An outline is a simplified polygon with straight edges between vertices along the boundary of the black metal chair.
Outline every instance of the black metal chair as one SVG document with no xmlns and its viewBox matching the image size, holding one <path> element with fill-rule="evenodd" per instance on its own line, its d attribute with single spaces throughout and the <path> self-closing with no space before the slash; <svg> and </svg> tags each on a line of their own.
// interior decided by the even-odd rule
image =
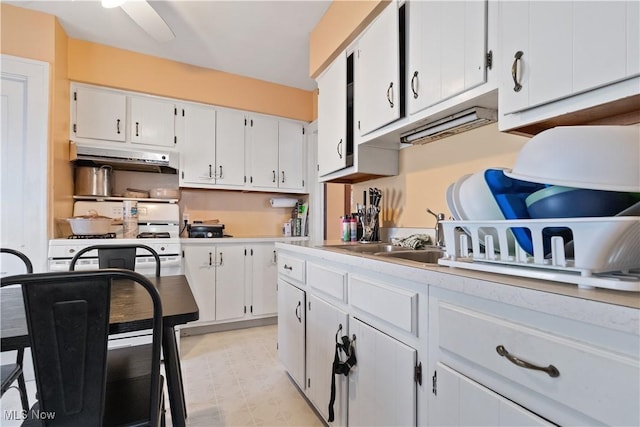
<svg viewBox="0 0 640 427">
<path fill-rule="evenodd" d="M 12 276 L 1 280 L 0 286 L 21 284 L 35 371 L 38 400 L 28 415 L 56 414 L 40 425 L 55 426 L 69 426 L 164 425 L 163 378 L 160 373 L 160 361 L 162 326 L 162 304 L 157 290 L 149 280 L 140 274 L 124 269 L 104 269 L 102 270 L 59 272 Z M 146 366 L 134 366 L 126 360 L 126 352 L 114 352 L 115 358 L 107 348 L 112 284 L 113 280 L 129 280 L 143 287 L 150 296 L 153 304 L 152 341 L 151 346 L 141 346 L 149 351 L 145 358 Z M 30 425 L 33 419 L 24 422 Z"/>
<path fill-rule="evenodd" d="M 99 269 L 110 268 L 122 268 L 134 271 L 135 267 L 136 249 L 139 248 L 146 250 L 155 258 L 156 264 L 156 269 L 155 273 L 156 277 L 160 277 L 161 268 L 159 255 L 154 249 L 146 245 L 140 244 L 117 244 L 115 245 L 94 245 L 86 247 L 77 252 L 71 261 L 70 266 L 71 271 L 75 270 L 76 262 L 85 254 L 93 250 L 98 250 Z"/>
<path fill-rule="evenodd" d="M 13 385 L 17 380 L 18 386 L 18 390 L 20 394 L 21 403 L 23 410 L 27 411 L 29 408 L 26 386 L 23 370 L 24 349 L 22 348 L 17 351 L 16 362 L 8 364 L 1 365 L 0 368 L 1 392 L 0 396 L 3 396 Z M 16 250 L 7 248 L 0 248 L 0 253 L 6 253 L 19 258 L 25 264 L 26 274 L 33 274 L 33 269 L 32 264 L 26 255 Z"/>
</svg>

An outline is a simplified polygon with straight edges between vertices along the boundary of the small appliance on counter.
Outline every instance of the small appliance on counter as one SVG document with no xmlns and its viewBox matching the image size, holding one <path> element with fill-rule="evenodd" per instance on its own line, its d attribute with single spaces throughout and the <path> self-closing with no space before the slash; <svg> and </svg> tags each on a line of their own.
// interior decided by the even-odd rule
<svg viewBox="0 0 640 427">
<path fill-rule="evenodd" d="M 220 238 L 225 237 L 224 232 L 224 224 L 214 224 L 194 223 L 187 226 L 188 234 L 189 238 Z"/>
</svg>

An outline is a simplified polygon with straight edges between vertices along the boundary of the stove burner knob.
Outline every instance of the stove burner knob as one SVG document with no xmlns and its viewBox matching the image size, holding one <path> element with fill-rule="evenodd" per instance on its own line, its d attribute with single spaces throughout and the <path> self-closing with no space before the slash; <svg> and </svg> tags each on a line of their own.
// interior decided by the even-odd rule
<svg viewBox="0 0 640 427">
<path fill-rule="evenodd" d="M 73 254 L 74 252 L 75 254 L 75 249 L 71 248 L 68 250 L 68 252 Z"/>
<path fill-rule="evenodd" d="M 160 251 L 165 251 L 165 247 L 160 247 Z"/>
</svg>

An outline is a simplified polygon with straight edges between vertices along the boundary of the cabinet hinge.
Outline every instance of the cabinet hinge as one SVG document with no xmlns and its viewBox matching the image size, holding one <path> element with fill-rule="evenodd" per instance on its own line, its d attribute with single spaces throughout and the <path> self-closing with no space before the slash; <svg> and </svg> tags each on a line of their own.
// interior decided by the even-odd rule
<svg viewBox="0 0 640 427">
<path fill-rule="evenodd" d="M 422 363 L 420 362 L 415 366 L 414 371 L 414 380 L 419 384 L 417 385 L 422 385 Z"/>
<path fill-rule="evenodd" d="M 177 144 L 177 136 L 174 136 L 174 144 Z"/>
<path fill-rule="evenodd" d="M 184 179 L 184 171 L 181 171 L 181 178 Z"/>
<path fill-rule="evenodd" d="M 247 120 L 245 117 L 244 122 L 245 127 L 247 124 Z"/>
<path fill-rule="evenodd" d="M 303 179 L 302 181 L 302 187 L 306 186 L 305 185 L 305 181 Z"/>
<path fill-rule="evenodd" d="M 244 177 L 244 183 L 248 182 L 247 181 L 247 179 L 245 175 Z"/>
<path fill-rule="evenodd" d="M 244 250 L 244 254 L 246 257 L 247 253 L 247 251 L 245 248 Z"/>
<path fill-rule="evenodd" d="M 253 256 L 253 250 L 251 247 L 250 251 L 250 255 Z"/>
<path fill-rule="evenodd" d="M 182 257 L 183 259 L 185 256 L 184 250 L 181 251 Z"/>
<path fill-rule="evenodd" d="M 317 164 L 317 171 L 319 171 L 319 164 Z"/>
<path fill-rule="evenodd" d="M 307 385 L 307 387 L 310 387 L 310 378 L 308 378 Z"/>
<path fill-rule="evenodd" d="M 486 54 L 486 68 L 491 69 L 492 69 L 493 61 L 493 54 L 491 50 Z"/>
<path fill-rule="evenodd" d="M 250 313 L 254 312 L 253 311 L 252 305 L 250 305 Z"/>
<path fill-rule="evenodd" d="M 308 309 L 310 312 L 311 308 L 311 303 L 312 302 L 308 301 Z"/>
<path fill-rule="evenodd" d="M 303 126 L 302 131 L 303 136 L 305 133 L 305 129 Z"/>
<path fill-rule="evenodd" d="M 174 116 L 177 116 L 177 107 L 174 107 Z"/>
<path fill-rule="evenodd" d="M 434 373 L 432 379 L 432 393 L 435 395 L 437 395 L 437 371 L 434 371 Z"/>
<path fill-rule="evenodd" d="M 74 123 L 73 126 L 73 132 L 76 133 L 77 133 L 77 124 Z"/>
<path fill-rule="evenodd" d="M 253 179 L 251 175 L 250 179 L 250 183 L 253 183 Z"/>
<path fill-rule="evenodd" d="M 73 100 L 76 101 L 77 101 L 77 91 L 74 91 Z"/>
<path fill-rule="evenodd" d="M 244 306 L 244 311 L 245 315 L 247 311 L 246 309 L 246 306 Z"/>
</svg>

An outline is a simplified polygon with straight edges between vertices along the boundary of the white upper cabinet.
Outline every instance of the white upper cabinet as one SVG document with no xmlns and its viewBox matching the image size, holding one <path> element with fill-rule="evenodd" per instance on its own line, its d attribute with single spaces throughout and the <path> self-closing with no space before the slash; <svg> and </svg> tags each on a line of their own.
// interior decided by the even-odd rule
<svg viewBox="0 0 640 427">
<path fill-rule="evenodd" d="M 399 15 L 397 2 L 392 1 L 365 31 L 358 42 L 356 47 L 355 108 L 359 132 L 362 136 L 399 118 L 401 109 L 400 65 L 399 44 Z"/>
<path fill-rule="evenodd" d="M 126 95 L 122 93 L 105 89 L 83 86 L 72 86 L 73 98 L 72 105 L 72 137 L 96 140 L 103 140 L 121 142 L 125 142 L 126 110 Z"/>
<path fill-rule="evenodd" d="M 447 99 L 487 82 L 486 64 L 487 46 L 487 1 L 427 1 L 409 1 L 408 61 L 407 76 L 409 114 L 413 114 Z"/>
<path fill-rule="evenodd" d="M 247 167 L 250 172 L 250 177 L 249 181 L 252 187 L 259 188 L 278 188 L 278 120 L 274 117 L 255 115 L 247 118 L 246 133 L 248 162 Z"/>
<path fill-rule="evenodd" d="M 346 55 L 344 53 L 339 55 L 321 76 L 317 78 L 318 88 L 318 171 L 319 177 L 338 170 L 347 167 L 347 64 Z"/>
<path fill-rule="evenodd" d="M 278 184 L 278 188 L 288 191 L 304 191 L 306 187 L 306 181 L 305 177 L 306 169 L 306 146 L 305 141 L 304 128 L 301 123 L 281 120 L 278 123 L 278 159 L 279 173 L 277 177 Z"/>
<path fill-rule="evenodd" d="M 500 126 L 502 130 L 594 106 L 639 93 L 638 84 L 629 80 L 640 75 L 640 36 L 639 32 L 640 4 L 636 1 L 606 1 L 508 2 L 500 2 L 500 14 L 499 23 L 501 47 L 499 98 L 502 116 Z M 574 100 L 570 104 L 552 109 L 539 108 L 537 113 L 527 111 L 570 97 Z M 630 85 L 615 85 L 627 81 Z M 606 91 L 597 91 L 606 86 Z"/>
<path fill-rule="evenodd" d="M 131 143 L 170 147 L 174 147 L 176 143 L 175 136 L 175 118 L 177 113 L 174 101 L 163 100 L 147 97 L 130 96 L 130 139 Z"/>
<path fill-rule="evenodd" d="M 231 186 L 244 186 L 246 181 L 245 168 L 245 114 L 241 111 L 225 109 L 217 109 L 216 136 L 216 184 Z"/>
<path fill-rule="evenodd" d="M 180 180 L 180 185 L 188 186 L 194 184 L 215 184 L 215 175 L 216 121 L 216 111 L 213 107 L 202 105 L 190 104 L 184 106 L 183 122 L 183 134 L 180 144 L 180 159 L 181 163 Z"/>
</svg>

